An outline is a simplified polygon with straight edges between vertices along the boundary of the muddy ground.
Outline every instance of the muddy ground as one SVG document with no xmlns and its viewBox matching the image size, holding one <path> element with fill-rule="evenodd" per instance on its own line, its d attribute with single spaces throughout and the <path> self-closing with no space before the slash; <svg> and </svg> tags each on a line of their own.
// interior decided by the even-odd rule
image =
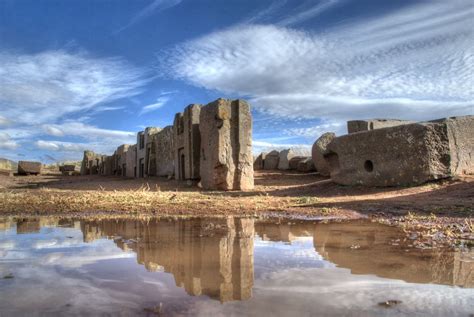
<svg viewBox="0 0 474 317">
<path fill-rule="evenodd" d="M 421 186 L 398 188 L 373 188 L 340 186 L 317 174 L 304 174 L 293 172 L 261 172 L 257 171 L 255 175 L 255 190 L 248 192 L 233 192 L 205 191 L 196 187 L 164 178 L 126 179 L 115 177 L 87 176 L 65 176 L 55 175 L 0 177 L 0 214 L 7 216 L 60 215 L 68 216 L 77 215 L 105 215 L 204 216 L 234 215 L 241 216 L 264 216 L 317 217 L 343 219 L 370 217 L 382 222 L 405 227 L 409 234 L 422 231 L 441 240 L 460 239 L 474 240 L 474 177 L 470 177 L 433 182 Z"/>
</svg>

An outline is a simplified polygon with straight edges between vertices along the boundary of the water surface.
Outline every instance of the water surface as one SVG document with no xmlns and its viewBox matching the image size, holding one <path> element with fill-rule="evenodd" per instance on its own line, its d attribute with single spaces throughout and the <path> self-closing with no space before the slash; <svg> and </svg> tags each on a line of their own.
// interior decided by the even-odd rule
<svg viewBox="0 0 474 317">
<path fill-rule="evenodd" d="M 208 316 L 341 316 L 394 316 L 398 315 L 421 316 L 471 316 L 474 312 L 474 251 L 424 250 L 413 248 L 399 229 L 369 222 L 318 223 L 311 221 L 279 221 L 230 218 L 221 218 L 145 220 L 127 219 L 113 220 L 37 218 L 0 220 L 0 315 L 97 314 L 115 315 Z"/>
</svg>

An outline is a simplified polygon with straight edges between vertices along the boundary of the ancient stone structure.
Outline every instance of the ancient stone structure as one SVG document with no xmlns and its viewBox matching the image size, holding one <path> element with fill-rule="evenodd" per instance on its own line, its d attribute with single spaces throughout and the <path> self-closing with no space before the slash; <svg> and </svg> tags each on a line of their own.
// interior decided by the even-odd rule
<svg viewBox="0 0 474 317">
<path fill-rule="evenodd" d="M 266 170 L 276 170 L 278 167 L 279 162 L 280 154 L 278 151 L 274 150 L 266 154 L 264 168 Z"/>
<path fill-rule="evenodd" d="M 201 180 L 202 187 L 206 189 L 243 190 L 253 189 L 253 169 L 251 147 L 252 127 L 250 107 L 245 101 L 219 99 L 205 106 L 194 104 L 187 106 L 183 113 L 176 114 L 173 126 L 168 126 L 163 129 L 150 127 L 137 134 L 137 145 L 122 145 L 110 156 L 96 154 L 91 151 L 85 151 L 80 174 L 87 175 L 92 174 L 124 176 L 130 177 L 166 176 L 196 184 Z M 201 144 L 201 140 L 206 140 L 205 144 Z M 203 163 L 205 167 L 203 171 L 201 167 Z M 201 109 L 205 109 L 204 115 Z"/>
<path fill-rule="evenodd" d="M 100 170 L 100 163 L 101 165 L 103 155 L 101 154 L 97 154 L 92 151 L 85 150 L 84 153 L 83 159 L 81 165 L 81 175 L 95 175 L 99 174 Z"/>
<path fill-rule="evenodd" d="M 133 144 L 135 145 L 130 145 L 125 153 L 125 156 L 126 168 L 123 168 L 123 176 L 128 177 L 137 177 L 137 148 L 137 144 Z"/>
<path fill-rule="evenodd" d="M 328 154 L 327 149 L 327 145 L 336 137 L 335 133 L 329 132 L 328 133 L 324 133 L 321 137 L 317 139 L 312 148 L 312 157 L 316 170 L 323 176 L 330 176 L 330 170 L 329 166 L 324 157 L 324 155 Z"/>
<path fill-rule="evenodd" d="M 164 176 L 168 177 L 173 176 L 175 171 L 174 160 L 173 134 L 173 126 L 167 126 L 157 133 L 154 139 L 154 148 L 152 148 L 156 154 L 156 176 Z"/>
<path fill-rule="evenodd" d="M 75 171 L 76 166 L 75 165 L 65 164 L 66 165 L 59 166 L 59 170 L 63 175 L 67 176 L 72 175 Z"/>
<path fill-rule="evenodd" d="M 200 115 L 200 121 L 201 147 L 200 168 L 201 184 L 204 189 L 231 190 L 249 190 L 254 188 L 252 149 L 252 123 L 250 107 L 244 100 L 235 100 L 219 99 L 201 108 Z"/>
<path fill-rule="evenodd" d="M 401 125 L 393 127 L 349 134 L 335 138 L 327 147 L 328 153 L 324 156 L 330 167 L 331 179 L 337 183 L 346 185 L 389 186 L 422 184 L 427 181 L 461 175 L 474 173 L 474 116 L 465 116 L 442 119 L 433 121 Z"/>
<path fill-rule="evenodd" d="M 372 119 L 370 120 L 356 120 L 348 121 L 347 124 L 348 133 L 350 134 L 353 133 L 372 130 L 377 129 L 397 126 L 407 124 L 416 123 L 413 121 L 402 120 L 392 119 Z"/>
<path fill-rule="evenodd" d="M 116 169 L 115 173 L 116 175 L 126 177 L 127 173 L 127 152 L 130 146 L 131 145 L 125 144 L 118 147 L 115 154 L 116 165 Z"/>
<path fill-rule="evenodd" d="M 291 149 L 288 149 L 280 151 L 279 156 L 278 169 L 281 170 L 286 170 L 290 169 L 289 162 L 295 155 L 294 151 Z"/>
<path fill-rule="evenodd" d="M 41 174 L 42 165 L 40 162 L 24 161 L 19 161 L 18 164 L 18 174 L 21 175 L 36 175 Z"/>
<path fill-rule="evenodd" d="M 316 171 L 312 158 L 306 158 L 304 159 L 299 161 L 297 166 L 297 170 L 300 172 L 302 172 L 307 173 Z"/>
<path fill-rule="evenodd" d="M 264 168 L 265 159 L 267 154 L 266 152 L 263 152 L 259 154 L 254 161 L 254 170 L 263 170 Z"/>
<path fill-rule="evenodd" d="M 294 156 L 296 157 L 291 158 L 289 162 L 289 169 L 292 170 L 297 170 L 299 162 L 304 160 L 308 158 L 309 157 L 301 156 Z"/>
<path fill-rule="evenodd" d="M 155 127 L 148 127 L 143 131 L 139 132 L 137 135 L 136 161 L 137 167 L 137 177 L 141 177 L 156 176 L 156 161 L 155 152 L 152 151 L 152 147 L 154 142 L 154 136 L 162 129 Z"/>
<path fill-rule="evenodd" d="M 199 180 L 200 176 L 200 158 L 201 136 L 199 128 L 200 119 L 201 105 L 197 104 L 191 104 L 185 108 L 184 113 L 177 113 L 174 120 L 173 128 L 174 160 L 174 166 L 175 170 L 174 175 L 177 180 Z"/>
<path fill-rule="evenodd" d="M 119 248 L 137 253 L 137 262 L 150 271 L 162 270 L 173 275 L 177 286 L 183 288 L 189 295 L 194 296 L 206 295 L 213 299 L 224 302 L 249 299 L 252 294 L 253 283 L 254 223 L 253 219 L 241 219 L 229 217 L 218 219 L 203 219 L 170 221 L 162 220 L 141 221 L 137 220 L 123 220 L 111 221 L 103 220 L 82 222 L 81 227 L 85 241 L 90 242 L 100 238 L 109 238 L 114 240 Z M 220 230 L 213 230 L 217 225 Z"/>
</svg>

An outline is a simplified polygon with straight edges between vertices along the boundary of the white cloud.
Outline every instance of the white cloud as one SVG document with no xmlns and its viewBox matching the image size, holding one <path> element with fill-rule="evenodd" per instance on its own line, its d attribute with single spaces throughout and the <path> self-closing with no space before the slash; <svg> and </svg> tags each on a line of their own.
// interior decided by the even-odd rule
<svg viewBox="0 0 474 317">
<path fill-rule="evenodd" d="M 287 17 L 278 22 L 279 25 L 283 25 L 285 26 L 297 24 L 301 23 L 315 17 L 319 15 L 325 11 L 342 2 L 341 0 L 324 0 L 316 4 L 309 2 L 299 7 L 295 8 L 294 12 L 290 12 Z"/>
<path fill-rule="evenodd" d="M 180 4 L 183 0 L 154 0 L 153 2 L 141 10 L 135 15 L 133 17 L 126 25 L 118 29 L 114 34 L 117 34 L 130 27 L 142 20 L 148 17 L 154 13 L 160 12 Z"/>
<path fill-rule="evenodd" d="M 382 117 L 402 118 L 420 120 L 449 116 L 474 113 L 474 92 L 472 86 L 474 79 L 474 49 L 472 45 L 474 8 L 465 1 L 436 1 L 412 6 L 378 18 L 345 25 L 318 35 L 289 28 L 267 25 L 239 26 L 209 34 L 181 45 L 162 60 L 172 67 L 168 69 L 175 78 L 182 79 L 194 85 L 229 94 L 235 94 L 249 98 L 255 108 L 269 115 L 291 118 L 318 118 L 339 124 L 348 119 Z"/>
<path fill-rule="evenodd" d="M 334 121 L 332 122 L 323 122 L 317 125 L 309 127 L 301 128 L 289 128 L 284 130 L 284 133 L 290 136 L 300 136 L 308 138 L 316 139 L 323 134 L 327 132 L 333 132 L 337 135 L 341 135 L 346 134 L 346 123 L 338 121 Z"/>
<path fill-rule="evenodd" d="M 0 53 L 0 108 L 3 115 L 23 124 L 39 124 L 56 121 L 69 114 L 93 110 L 102 104 L 126 97 L 132 96 L 141 92 L 141 87 L 149 81 L 144 76 L 143 71 L 128 64 L 120 58 L 95 58 L 83 53 L 71 53 L 66 51 L 58 50 L 56 51 L 47 51 L 36 54 L 17 54 L 6 52 Z"/>
<path fill-rule="evenodd" d="M 49 151 L 68 152 L 75 152 L 79 153 L 84 151 L 84 150 L 88 149 L 89 145 L 90 144 L 73 143 L 67 142 L 53 141 L 49 141 L 39 140 L 35 142 L 36 147 L 40 149 Z"/>
<path fill-rule="evenodd" d="M 136 136 L 135 132 L 124 131 L 116 130 L 104 129 L 89 125 L 79 122 L 70 121 L 65 123 L 59 124 L 51 124 L 43 125 L 43 128 L 46 133 L 53 136 L 75 136 L 80 137 L 87 140 L 101 140 L 105 139 L 112 140 L 116 143 L 121 142 L 125 143 L 129 143 L 134 140 Z"/>
<path fill-rule="evenodd" d="M 13 122 L 7 118 L 3 116 L 0 115 L 0 127 L 5 127 L 10 126 Z"/>
<path fill-rule="evenodd" d="M 16 141 L 12 140 L 12 139 L 8 133 L 0 131 L 0 149 L 9 150 L 13 150 L 20 146 L 19 145 Z"/>
</svg>

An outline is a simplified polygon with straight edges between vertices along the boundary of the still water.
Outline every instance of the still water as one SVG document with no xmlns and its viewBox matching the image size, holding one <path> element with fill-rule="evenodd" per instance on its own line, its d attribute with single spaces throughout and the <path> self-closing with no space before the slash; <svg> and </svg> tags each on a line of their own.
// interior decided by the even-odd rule
<svg viewBox="0 0 474 317">
<path fill-rule="evenodd" d="M 147 220 L 84 220 L 45 218 L 0 220 L 0 316 L 65 315 L 227 316 L 474 316 L 474 251 L 422 250 L 410 247 L 399 229 L 369 222 L 320 223 L 312 221 L 280 221 L 233 218 L 218 218 Z"/>
</svg>

